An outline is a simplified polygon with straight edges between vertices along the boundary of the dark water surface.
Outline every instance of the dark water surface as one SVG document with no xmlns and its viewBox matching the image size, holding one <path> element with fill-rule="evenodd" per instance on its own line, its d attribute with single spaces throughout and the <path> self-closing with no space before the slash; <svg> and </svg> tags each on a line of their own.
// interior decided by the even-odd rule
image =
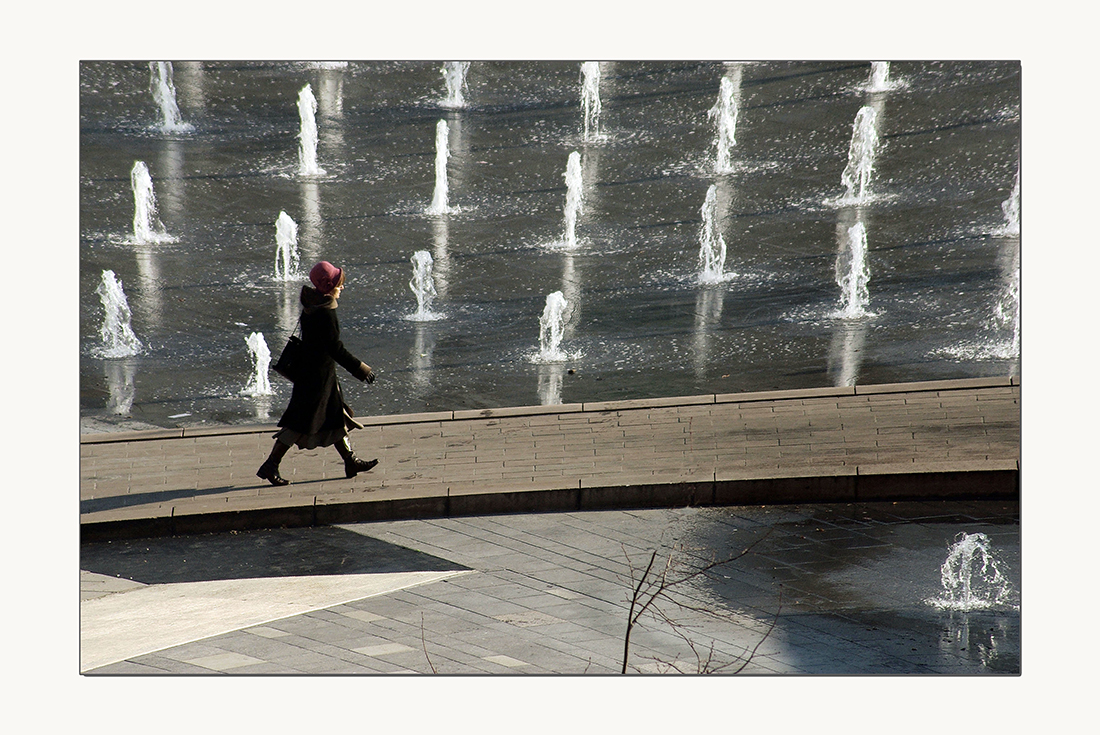
<svg viewBox="0 0 1100 735">
<path fill-rule="evenodd" d="M 868 94 L 869 62 L 639 62 L 602 64 L 600 141 L 583 141 L 579 62 L 474 62 L 469 71 L 466 109 L 446 109 L 440 63 L 351 63 L 339 69 L 304 63 L 175 63 L 178 103 L 190 133 L 162 133 L 145 63 L 85 62 L 80 67 L 80 396 L 83 429 L 272 422 L 284 408 L 291 386 L 272 372 L 273 397 L 240 396 L 252 372 L 246 337 L 260 331 L 276 354 L 297 320 L 299 285 L 274 280 L 275 222 L 282 210 L 298 223 L 303 269 L 322 258 L 347 268 L 348 284 L 339 311 L 346 346 L 380 374 L 373 386 L 343 378 L 348 399 L 361 415 L 1015 374 L 1019 359 L 991 356 L 1011 337 L 993 318 L 1018 259 L 1019 237 L 996 237 L 1017 171 L 1021 129 L 1020 64 L 1013 62 L 899 62 L 891 65 L 892 91 Z M 846 229 L 859 220 L 867 230 L 871 317 L 848 322 L 830 317 L 841 295 L 833 272 Z M 96 358 L 103 312 L 95 289 L 108 268 L 121 278 L 144 351 L 129 359 Z M 864 104 L 877 109 L 879 141 L 871 200 L 859 207 L 838 205 L 855 115 Z M 716 287 L 697 284 L 700 209 L 710 184 L 717 185 L 721 232 L 728 246 L 726 270 L 738 274 Z M 139 159 L 150 167 L 161 219 L 176 242 L 135 246 L 129 171 Z M 733 174 L 714 175 L 715 125 L 708 117 L 724 75 L 741 80 Z M 566 363 L 536 364 L 540 316 L 548 293 L 561 290 L 571 307 L 562 347 L 576 356 Z M 297 175 L 298 91 L 308 82 L 318 100 L 318 163 L 327 173 L 310 179 Z M 433 253 L 440 320 L 416 323 L 410 258 L 419 249 Z M 585 201 L 572 251 L 554 244 L 562 238 L 567 157 L 581 152 Z M 457 213 L 427 216 L 435 185 L 435 129 L 440 118 L 450 124 L 449 203 Z"/>
</svg>

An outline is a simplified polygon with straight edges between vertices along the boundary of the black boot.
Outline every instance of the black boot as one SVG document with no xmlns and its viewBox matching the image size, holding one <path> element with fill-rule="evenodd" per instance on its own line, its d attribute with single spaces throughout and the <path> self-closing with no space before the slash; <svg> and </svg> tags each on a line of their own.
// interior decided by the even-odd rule
<svg viewBox="0 0 1100 735">
<path fill-rule="evenodd" d="M 352 451 L 348 437 L 344 436 L 341 440 L 337 441 L 335 445 L 338 452 L 344 460 L 346 477 L 351 478 L 355 477 L 359 472 L 365 472 L 370 470 L 378 464 L 378 459 L 367 461 L 357 458 Z"/>
<path fill-rule="evenodd" d="M 284 486 L 290 483 L 279 474 L 279 463 L 291 447 L 276 440 L 271 453 L 268 458 L 261 466 L 256 474 L 260 478 L 268 480 L 273 486 Z"/>
</svg>

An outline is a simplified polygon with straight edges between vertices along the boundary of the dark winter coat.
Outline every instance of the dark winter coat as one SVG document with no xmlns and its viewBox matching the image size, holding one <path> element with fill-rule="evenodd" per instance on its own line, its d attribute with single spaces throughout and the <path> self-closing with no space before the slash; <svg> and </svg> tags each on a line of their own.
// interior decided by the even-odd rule
<svg viewBox="0 0 1100 735">
<path fill-rule="evenodd" d="M 301 319 L 301 337 L 307 356 L 300 377 L 294 382 L 290 403 L 277 425 L 308 435 L 340 429 L 345 425 L 343 413 L 344 404 L 335 369 L 337 362 L 359 380 L 366 380 L 368 373 L 368 367 L 344 347 L 340 339 L 340 328 L 336 313 L 336 300 L 330 295 L 323 295 L 309 285 L 303 286 L 300 297 L 303 308 Z"/>
</svg>

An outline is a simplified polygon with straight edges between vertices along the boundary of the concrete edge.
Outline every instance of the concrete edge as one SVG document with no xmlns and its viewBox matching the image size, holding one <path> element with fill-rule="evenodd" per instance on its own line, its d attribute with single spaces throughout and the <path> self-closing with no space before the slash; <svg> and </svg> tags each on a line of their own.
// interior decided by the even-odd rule
<svg viewBox="0 0 1100 735">
<path fill-rule="evenodd" d="M 725 394 L 713 394 L 552 405 L 508 407 L 366 417 L 356 417 L 365 426 L 373 426 L 542 415 L 554 413 L 592 413 L 616 410 L 640 410 L 687 405 L 702 405 L 733 402 L 742 403 L 781 400 L 926 391 L 937 391 L 997 387 L 1020 386 L 1019 376 L 1012 377 L 974 378 L 858 386 L 831 387 Z M 231 435 L 274 433 L 279 428 L 274 425 L 200 427 L 80 435 L 80 445 Z"/>
<path fill-rule="evenodd" d="M 541 488 L 490 493 L 470 493 L 382 499 L 361 499 L 354 501 L 304 504 L 159 517 L 81 523 L 80 540 L 84 542 L 286 527 L 318 526 L 345 523 L 504 514 L 671 507 L 926 500 L 1020 500 L 1020 471 L 1007 463 L 994 463 L 989 467 L 961 469 L 932 468 L 929 472 L 916 467 L 907 472 L 823 474 L 813 476 L 717 478 L 667 482 L 637 482 L 551 489 Z"/>
</svg>

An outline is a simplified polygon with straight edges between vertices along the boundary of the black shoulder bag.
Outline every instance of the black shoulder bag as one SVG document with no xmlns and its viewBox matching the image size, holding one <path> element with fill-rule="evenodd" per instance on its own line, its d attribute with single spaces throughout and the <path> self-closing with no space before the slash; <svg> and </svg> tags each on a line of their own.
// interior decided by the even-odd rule
<svg viewBox="0 0 1100 735">
<path fill-rule="evenodd" d="M 305 348 L 301 338 L 292 333 L 278 359 L 273 366 L 273 370 L 293 383 L 300 377 L 305 355 Z M 301 318 L 299 318 L 296 329 L 300 331 L 301 325 Z"/>
</svg>

